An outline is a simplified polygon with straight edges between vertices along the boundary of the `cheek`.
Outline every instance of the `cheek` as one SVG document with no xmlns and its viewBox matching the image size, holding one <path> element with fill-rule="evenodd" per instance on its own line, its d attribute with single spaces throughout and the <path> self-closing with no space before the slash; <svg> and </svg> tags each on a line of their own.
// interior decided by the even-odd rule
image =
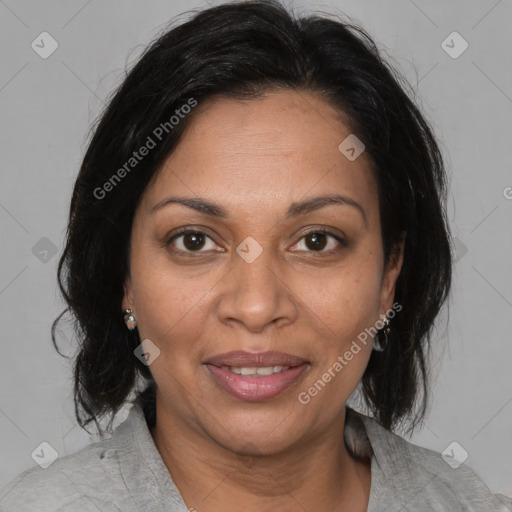
<svg viewBox="0 0 512 512">
<path fill-rule="evenodd" d="M 160 250 L 158 254 L 148 251 L 133 255 L 131 266 L 132 281 L 134 285 L 138 325 L 141 339 L 149 338 L 162 350 L 178 349 L 181 343 L 187 343 L 190 349 L 190 339 L 198 339 L 203 323 L 200 318 L 205 309 L 204 305 L 210 296 L 208 291 L 211 287 L 207 282 L 207 276 L 192 278 L 184 278 L 177 268 L 173 269 L 166 257 L 165 252 Z"/>
<path fill-rule="evenodd" d="M 202 295 L 204 297 L 204 288 L 196 293 L 190 288 L 186 291 L 179 287 L 180 283 L 168 280 L 160 279 L 154 286 L 146 288 L 144 292 L 139 294 L 137 301 L 141 303 L 138 307 L 138 318 L 144 330 L 143 335 L 155 341 L 159 346 L 167 345 L 171 341 L 177 345 L 181 339 L 187 338 L 195 339 L 201 330 L 201 321 L 200 316 Z"/>
<path fill-rule="evenodd" d="M 366 328 L 374 324 L 379 315 L 380 289 L 380 266 L 372 258 L 364 259 L 354 254 L 352 261 L 347 261 L 345 266 L 324 279 L 317 281 L 317 286 L 311 286 L 311 280 L 302 278 L 301 293 L 310 312 L 320 320 L 320 326 L 326 335 L 336 340 L 336 345 L 341 349 L 340 345 L 350 341 Z"/>
<path fill-rule="evenodd" d="M 139 331 L 141 339 L 150 339 L 160 350 L 159 357 L 151 364 L 150 369 L 154 379 L 173 403 L 188 402 L 188 393 L 183 394 L 183 389 L 195 390 L 196 399 L 200 396 L 201 390 L 196 388 L 196 365 L 201 356 L 201 344 L 196 342 L 204 336 L 204 321 L 201 317 L 201 303 L 208 297 L 202 298 L 205 294 L 205 288 L 197 285 L 196 280 L 183 281 L 175 277 L 154 272 L 137 291 L 138 319 L 141 325 Z M 189 402 L 189 407 L 193 409 L 193 404 Z"/>
<path fill-rule="evenodd" d="M 379 296 L 378 277 L 378 265 L 351 265 L 346 271 L 340 272 L 330 280 L 325 281 L 325 286 L 319 287 L 315 295 L 310 292 L 308 303 L 315 306 L 311 317 L 316 324 L 318 336 L 314 357 L 316 367 L 299 392 L 304 392 L 314 405 L 315 414 L 328 418 L 338 413 L 340 404 L 345 403 L 355 390 L 363 375 L 371 355 L 373 344 L 369 329 L 378 318 Z"/>
</svg>

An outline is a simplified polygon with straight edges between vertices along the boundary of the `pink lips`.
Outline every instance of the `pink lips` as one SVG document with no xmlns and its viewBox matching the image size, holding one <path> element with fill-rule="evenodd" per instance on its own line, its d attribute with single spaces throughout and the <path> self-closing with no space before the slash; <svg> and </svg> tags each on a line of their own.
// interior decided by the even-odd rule
<svg viewBox="0 0 512 512">
<path fill-rule="evenodd" d="M 309 363 L 300 357 L 275 351 L 253 353 L 242 351 L 235 351 L 218 355 L 208 359 L 205 363 L 210 373 L 219 385 L 232 395 L 242 400 L 255 401 L 273 398 L 286 390 L 307 370 Z M 288 369 L 267 376 L 245 375 L 239 375 L 225 368 L 230 367 L 258 368 L 278 366 L 289 367 Z"/>
</svg>

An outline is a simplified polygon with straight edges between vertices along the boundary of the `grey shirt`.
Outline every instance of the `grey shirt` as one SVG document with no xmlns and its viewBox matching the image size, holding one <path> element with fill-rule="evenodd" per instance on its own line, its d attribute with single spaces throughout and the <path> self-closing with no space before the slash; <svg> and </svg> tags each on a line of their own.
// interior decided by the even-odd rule
<svg viewBox="0 0 512 512">
<path fill-rule="evenodd" d="M 165 465 L 153 441 L 141 404 L 137 399 L 129 413 L 127 419 L 117 427 L 110 438 L 89 445 L 73 454 L 59 458 L 45 470 L 37 466 L 26 471 L 0 486 L 0 512 L 139 512 L 143 511 L 166 512 L 184 512 L 188 510 Z M 373 419 L 348 407 L 344 436 L 347 447 L 356 457 L 371 457 L 371 487 L 368 512 L 478 511 L 485 512 L 512 512 L 512 499 L 500 494 L 493 494 L 465 463 L 454 469 L 444 461 L 439 453 L 415 445 L 383 428 Z"/>
</svg>

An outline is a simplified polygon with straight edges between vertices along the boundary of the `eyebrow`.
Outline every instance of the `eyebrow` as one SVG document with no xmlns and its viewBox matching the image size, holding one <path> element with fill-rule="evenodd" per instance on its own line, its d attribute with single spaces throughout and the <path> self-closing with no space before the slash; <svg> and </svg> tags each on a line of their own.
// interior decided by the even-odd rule
<svg viewBox="0 0 512 512">
<path fill-rule="evenodd" d="M 350 206 L 358 210 L 367 226 L 367 218 L 366 213 L 361 205 L 349 196 L 336 194 L 332 195 L 320 196 L 303 200 L 298 202 L 293 202 L 289 207 L 285 216 L 286 220 L 300 216 L 317 210 L 330 205 L 343 205 Z M 229 218 L 229 213 L 221 206 L 211 201 L 204 198 L 196 198 L 175 196 L 171 196 L 164 199 L 152 207 L 150 211 L 151 214 L 170 204 L 180 204 L 188 207 L 208 216 L 219 218 Z"/>
</svg>

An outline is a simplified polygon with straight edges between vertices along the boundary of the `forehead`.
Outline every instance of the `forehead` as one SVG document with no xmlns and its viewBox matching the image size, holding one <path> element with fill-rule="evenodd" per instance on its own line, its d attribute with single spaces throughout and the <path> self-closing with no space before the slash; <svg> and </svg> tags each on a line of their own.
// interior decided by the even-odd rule
<svg viewBox="0 0 512 512">
<path fill-rule="evenodd" d="M 245 100 L 211 98 L 198 106 L 179 143 L 151 182 L 145 194 L 145 202 L 148 209 L 171 193 L 190 196 L 209 197 L 229 208 L 279 208 L 303 197 L 331 193 L 338 193 L 351 196 L 357 201 L 369 205 L 375 202 L 377 191 L 369 157 L 363 152 L 354 162 L 347 159 L 338 148 L 341 142 L 351 134 L 348 118 L 316 94 L 303 92 L 282 91 L 269 93 L 255 99 Z"/>
</svg>

